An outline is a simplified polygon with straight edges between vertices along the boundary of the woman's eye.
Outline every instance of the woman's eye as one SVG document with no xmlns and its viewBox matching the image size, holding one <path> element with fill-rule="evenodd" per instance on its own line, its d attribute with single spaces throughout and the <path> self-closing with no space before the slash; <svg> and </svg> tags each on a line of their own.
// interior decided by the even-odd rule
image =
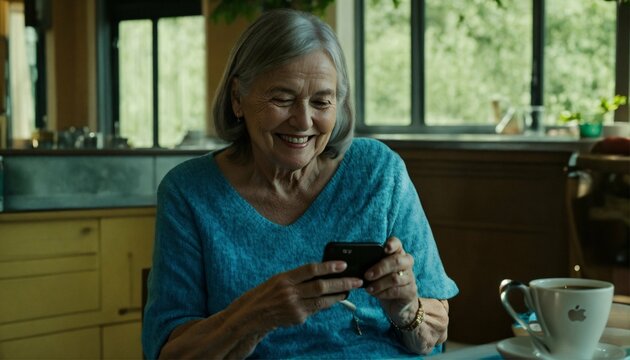
<svg viewBox="0 0 630 360">
<path fill-rule="evenodd" d="M 312 101 L 313 106 L 319 109 L 324 109 L 328 107 L 333 104 L 328 100 L 316 100 Z"/>
<path fill-rule="evenodd" d="M 292 104 L 293 100 L 294 99 L 286 98 L 273 98 L 272 101 L 275 104 L 279 106 L 289 106 Z"/>
</svg>

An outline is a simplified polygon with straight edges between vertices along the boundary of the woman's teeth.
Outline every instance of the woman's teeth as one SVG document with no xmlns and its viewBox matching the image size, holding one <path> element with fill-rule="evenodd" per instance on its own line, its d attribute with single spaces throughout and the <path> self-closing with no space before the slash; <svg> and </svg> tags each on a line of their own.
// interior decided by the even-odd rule
<svg viewBox="0 0 630 360">
<path fill-rule="evenodd" d="M 290 143 L 297 144 L 303 144 L 307 142 L 309 138 L 308 136 L 297 137 L 284 135 L 279 135 L 279 136 L 281 139 Z"/>
</svg>

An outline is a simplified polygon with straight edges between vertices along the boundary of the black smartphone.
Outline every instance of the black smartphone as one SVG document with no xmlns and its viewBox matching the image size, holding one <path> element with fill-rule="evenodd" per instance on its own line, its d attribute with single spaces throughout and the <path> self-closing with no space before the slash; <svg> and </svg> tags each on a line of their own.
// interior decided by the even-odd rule
<svg viewBox="0 0 630 360">
<path fill-rule="evenodd" d="M 323 261 L 340 260 L 347 262 L 347 268 L 343 272 L 324 276 L 321 278 L 356 277 L 364 280 L 363 287 L 365 287 L 367 283 L 364 278 L 364 275 L 368 269 L 380 261 L 385 255 L 384 247 L 380 243 L 372 242 L 330 242 L 325 247 L 324 252 Z"/>
</svg>

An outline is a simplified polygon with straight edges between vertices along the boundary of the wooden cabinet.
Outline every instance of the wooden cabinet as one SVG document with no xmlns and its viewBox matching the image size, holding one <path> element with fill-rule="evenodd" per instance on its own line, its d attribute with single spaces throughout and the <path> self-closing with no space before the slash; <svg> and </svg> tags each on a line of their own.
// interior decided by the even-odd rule
<svg viewBox="0 0 630 360">
<path fill-rule="evenodd" d="M 150 267 L 154 229 L 155 208 L 144 209 L 75 211 L 0 214 L 0 358 L 141 358 L 140 332 L 141 324 L 141 274 L 143 268 Z"/>
<path fill-rule="evenodd" d="M 579 276 L 609 281 L 615 285 L 616 300 L 627 303 L 630 296 L 630 201 L 628 197 L 630 193 L 630 156 L 591 154 L 576 157 L 576 165 L 570 177 L 571 188 L 570 192 L 571 196 L 569 207 L 575 230 L 572 234 L 572 263 L 580 266 Z"/>
<path fill-rule="evenodd" d="M 0 224 L 0 283 L 0 324 L 81 312 L 99 311 L 100 304 L 98 242 L 98 221 L 94 219 L 82 219 L 65 221 L 20 221 Z"/>
<path fill-rule="evenodd" d="M 106 326 L 102 327 L 102 359 L 122 360 L 123 359 L 135 359 L 139 360 L 143 358 L 143 354 L 141 344 L 141 324 L 138 320 L 132 322 Z"/>
<path fill-rule="evenodd" d="M 153 245 L 155 216 L 139 216 L 132 217 L 102 219 L 101 223 L 102 257 L 102 281 L 103 293 L 108 295 L 103 298 L 103 309 L 105 318 L 108 323 L 117 323 L 123 321 L 132 321 L 124 324 L 103 327 L 103 359 L 142 359 L 142 352 L 140 340 L 142 297 L 142 268 L 150 268 Z"/>
<path fill-rule="evenodd" d="M 469 343 L 484 343 L 512 336 L 511 319 L 501 305 L 498 289 L 501 280 L 508 278 L 525 282 L 542 277 L 569 277 L 569 243 L 566 228 L 566 166 L 570 157 L 570 152 L 455 150 L 442 150 L 401 147 L 390 144 L 402 157 L 416 187 L 430 223 L 446 270 L 459 286 L 460 293 L 450 301 L 449 338 L 455 341 Z"/>
</svg>

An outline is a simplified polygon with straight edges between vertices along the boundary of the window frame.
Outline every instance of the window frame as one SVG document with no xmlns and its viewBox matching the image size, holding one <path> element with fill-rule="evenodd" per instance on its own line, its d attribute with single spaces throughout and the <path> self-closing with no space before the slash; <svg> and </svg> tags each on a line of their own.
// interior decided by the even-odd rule
<svg viewBox="0 0 630 360">
<path fill-rule="evenodd" d="M 99 129 L 105 129 L 104 135 L 115 135 L 120 122 L 120 106 L 118 57 L 118 31 L 120 22 L 130 20 L 150 20 L 152 24 L 152 65 L 153 117 L 152 121 L 153 137 L 153 148 L 160 148 L 159 139 L 159 91 L 158 20 L 171 17 L 194 16 L 202 16 L 202 1 L 196 0 L 98 0 L 97 32 L 98 62 L 98 96 L 100 100 L 98 105 L 99 121 Z"/>
<path fill-rule="evenodd" d="M 412 84 L 411 95 L 412 99 L 411 120 L 411 125 L 365 125 L 365 71 L 364 0 L 354 0 L 355 36 L 355 46 L 354 50 L 356 79 L 355 84 L 355 102 L 356 122 L 355 129 L 358 134 L 391 133 L 454 134 L 484 134 L 495 133 L 493 125 L 454 125 L 450 126 L 425 124 L 425 103 L 423 94 L 425 85 L 424 66 L 424 36 L 425 0 L 411 0 L 411 44 Z M 545 23 L 545 0 L 532 0 L 532 64 L 530 84 L 530 104 L 534 106 L 543 105 L 544 91 L 544 73 Z M 628 96 L 630 85 L 629 77 L 630 67 L 630 22 L 617 21 L 616 41 L 615 80 L 616 94 Z M 630 18 L 630 2 L 624 2 L 616 1 L 617 7 L 617 19 Z M 622 107 L 615 115 L 615 121 L 628 121 L 628 107 Z M 538 127 L 538 119 L 534 119 L 534 126 Z"/>
</svg>

